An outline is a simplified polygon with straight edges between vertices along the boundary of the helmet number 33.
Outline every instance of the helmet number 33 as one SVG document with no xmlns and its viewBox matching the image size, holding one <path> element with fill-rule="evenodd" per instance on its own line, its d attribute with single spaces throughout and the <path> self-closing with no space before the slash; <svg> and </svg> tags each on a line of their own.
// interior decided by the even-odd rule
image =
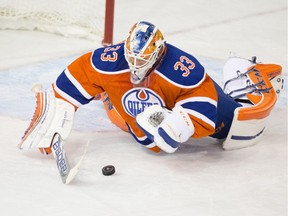
<svg viewBox="0 0 288 216">
<path fill-rule="evenodd" d="M 174 69 L 177 71 L 179 69 L 184 72 L 182 75 L 183 77 L 187 77 L 190 73 L 190 70 L 193 70 L 195 66 L 195 63 L 191 60 L 185 56 L 181 56 L 180 59 L 180 61 L 177 61 L 174 65 Z M 183 64 L 186 63 L 186 65 Z"/>
</svg>

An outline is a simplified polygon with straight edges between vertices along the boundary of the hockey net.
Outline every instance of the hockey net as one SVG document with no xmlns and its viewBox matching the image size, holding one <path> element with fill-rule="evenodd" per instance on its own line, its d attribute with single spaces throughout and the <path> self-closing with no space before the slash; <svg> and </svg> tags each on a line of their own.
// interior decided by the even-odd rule
<svg viewBox="0 0 288 216">
<path fill-rule="evenodd" d="M 66 37 L 70 37 L 95 39 L 100 38 L 104 40 L 102 42 L 107 44 L 112 43 L 113 31 L 114 5 L 114 0 L 105 0 L 107 1 L 99 0 L 0 0 L 0 29 L 27 30 L 38 30 L 62 35 Z"/>
</svg>

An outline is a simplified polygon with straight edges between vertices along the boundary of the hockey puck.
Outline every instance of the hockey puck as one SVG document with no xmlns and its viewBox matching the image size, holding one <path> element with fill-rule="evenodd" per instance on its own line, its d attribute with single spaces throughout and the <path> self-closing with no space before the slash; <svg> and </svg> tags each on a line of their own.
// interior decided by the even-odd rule
<svg viewBox="0 0 288 216">
<path fill-rule="evenodd" d="M 102 169 L 102 171 L 103 175 L 108 176 L 113 175 L 115 172 L 115 167 L 112 165 L 107 165 L 106 167 L 105 165 Z"/>
</svg>

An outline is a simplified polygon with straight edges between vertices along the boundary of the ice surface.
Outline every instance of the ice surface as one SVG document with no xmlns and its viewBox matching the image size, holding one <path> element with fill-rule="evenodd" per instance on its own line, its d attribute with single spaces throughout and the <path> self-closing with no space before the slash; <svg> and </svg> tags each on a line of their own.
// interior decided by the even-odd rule
<svg viewBox="0 0 288 216">
<path fill-rule="evenodd" d="M 35 103 L 31 88 L 34 83 L 43 83 L 44 88 L 48 88 L 62 70 L 79 55 L 100 46 L 100 41 L 90 41 L 82 39 L 69 39 L 41 32 L 13 31 L 0 31 L 0 129 L 1 133 L 0 166 L 1 215 L 17 216 L 22 215 L 32 216 L 45 215 L 128 216 L 180 216 L 283 216 L 287 215 L 287 86 L 284 91 L 271 115 L 262 141 L 253 147 L 234 151 L 223 151 L 220 144 L 209 138 L 188 141 L 174 154 L 155 154 L 137 144 L 130 135 L 121 131 L 109 122 L 101 103 L 97 100 L 79 110 L 76 115 L 73 131 L 65 146 L 71 165 L 76 164 L 80 158 L 87 140 L 91 140 L 88 151 L 77 177 L 70 185 L 63 185 L 52 156 L 45 157 L 36 150 L 21 152 L 16 147 L 33 114 Z M 140 19 L 150 21 L 158 25 L 168 41 L 197 56 L 212 77 L 221 84 L 222 77 L 221 70 L 224 62 L 231 53 L 248 58 L 257 54 L 259 61 L 281 64 L 287 81 L 287 2 L 283 0 L 241 0 L 226 0 L 210 1 L 206 0 L 152 1 L 127 0 L 116 2 L 114 42 L 120 41 L 125 37 L 132 24 Z M 116 168 L 116 173 L 112 176 L 103 176 L 101 172 L 102 167 L 112 163 Z"/>
</svg>

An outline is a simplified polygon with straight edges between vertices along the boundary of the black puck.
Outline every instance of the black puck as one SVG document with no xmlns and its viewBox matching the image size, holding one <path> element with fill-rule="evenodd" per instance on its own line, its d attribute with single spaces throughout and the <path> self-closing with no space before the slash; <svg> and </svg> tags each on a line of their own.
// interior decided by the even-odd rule
<svg viewBox="0 0 288 216">
<path fill-rule="evenodd" d="M 105 165 L 102 169 L 102 171 L 103 175 L 108 176 L 113 175 L 115 172 L 115 167 L 112 165 L 107 165 L 106 167 Z"/>
</svg>

